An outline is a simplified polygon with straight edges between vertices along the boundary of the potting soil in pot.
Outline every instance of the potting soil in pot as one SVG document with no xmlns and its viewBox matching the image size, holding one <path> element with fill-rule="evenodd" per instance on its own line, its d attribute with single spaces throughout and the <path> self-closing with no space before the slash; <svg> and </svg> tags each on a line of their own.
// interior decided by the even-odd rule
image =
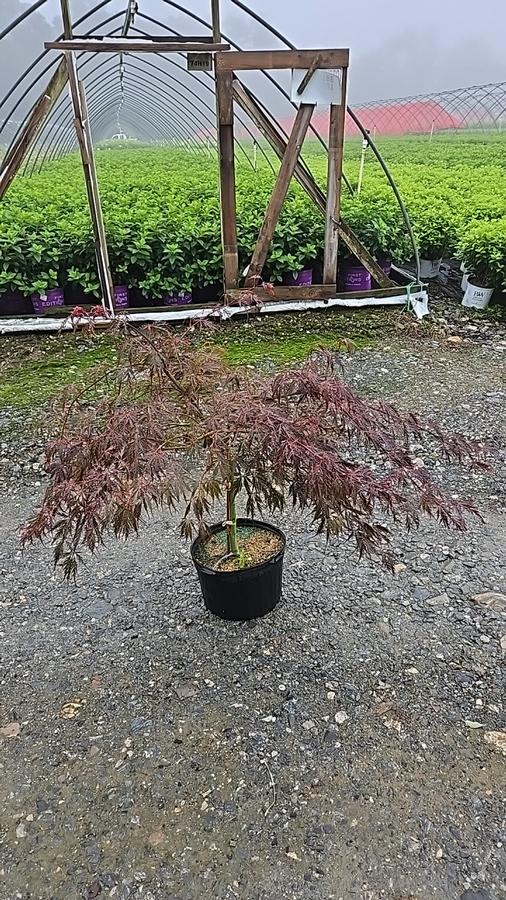
<svg viewBox="0 0 506 900">
<path fill-rule="evenodd" d="M 225 530 L 213 534 L 208 541 L 200 545 L 198 557 L 200 563 L 217 571 L 237 571 L 241 569 L 259 565 L 274 556 L 283 546 L 281 539 L 273 532 L 254 527 L 244 526 L 238 526 L 237 531 L 238 544 L 240 556 L 226 559 L 227 553 L 227 536 Z"/>
</svg>

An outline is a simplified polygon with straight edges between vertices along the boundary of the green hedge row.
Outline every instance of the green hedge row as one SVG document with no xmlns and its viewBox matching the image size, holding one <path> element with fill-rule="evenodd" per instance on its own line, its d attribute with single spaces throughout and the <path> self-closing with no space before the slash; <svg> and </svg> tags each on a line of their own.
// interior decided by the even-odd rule
<svg viewBox="0 0 506 900">
<path fill-rule="evenodd" d="M 100 185 L 114 282 L 136 288 L 154 300 L 174 291 L 187 290 L 220 282 L 222 266 L 216 162 L 203 153 L 195 155 L 172 149 L 146 148 L 122 150 L 101 149 L 97 153 Z M 18 291 L 25 295 L 55 287 L 73 286 L 90 295 L 99 293 L 93 242 L 79 158 L 73 156 L 49 165 L 38 176 L 17 178 L 0 207 L 0 292 Z M 393 170 L 414 221 L 422 256 L 434 258 L 460 252 L 470 268 L 479 265 L 496 284 L 505 283 L 506 225 L 506 180 L 498 184 L 498 166 L 436 166 L 399 162 Z M 343 214 L 376 257 L 389 256 L 399 263 L 407 260 L 412 253 L 395 200 L 379 168 L 367 160 L 363 191 L 359 199 L 343 193 Z M 291 187 L 270 252 L 264 277 L 276 282 L 314 262 L 320 263 L 323 240 L 323 219 L 297 184 Z M 242 162 L 237 166 L 239 248 L 242 268 L 248 263 L 273 184 L 273 174 L 264 162 L 255 173 Z M 326 159 L 313 147 L 309 147 L 308 160 L 320 182 L 325 183 Z M 350 163 L 348 175 L 356 180 L 358 159 Z"/>
</svg>

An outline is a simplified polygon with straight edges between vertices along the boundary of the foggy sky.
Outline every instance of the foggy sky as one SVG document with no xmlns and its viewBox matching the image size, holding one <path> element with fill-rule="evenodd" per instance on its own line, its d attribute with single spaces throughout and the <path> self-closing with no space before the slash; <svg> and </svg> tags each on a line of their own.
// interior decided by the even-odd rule
<svg viewBox="0 0 506 900">
<path fill-rule="evenodd" d="M 416 0 L 355 0 L 272 0 L 249 0 L 251 6 L 301 48 L 350 46 L 351 58 L 349 100 L 356 107 L 367 101 L 423 94 L 490 82 L 506 81 L 504 38 L 506 31 L 506 0 Z M 40 10 L 30 16 L 0 43 L 0 101 L 14 82 L 42 51 L 44 41 L 55 37 L 62 29 L 59 0 L 49 0 Z M 222 0 L 222 30 L 246 49 L 280 47 L 280 43 L 229 0 Z M 51 54 L 31 71 L 29 76 L 0 109 L 0 122 L 8 121 L 0 143 L 8 141 L 39 94 L 45 77 L 34 85 L 24 100 L 20 93 L 42 70 Z M 138 0 L 141 11 L 180 33 L 197 34 L 204 28 L 161 0 Z M 127 0 L 113 0 L 77 30 L 77 34 L 92 31 L 102 34 L 121 26 Z M 284 116 L 293 111 L 261 75 L 245 73 L 243 77 L 275 115 Z M 34 0 L 0 0 L 0 29 L 11 21 Z M 73 20 L 90 11 L 99 0 L 70 0 Z M 207 21 L 210 17 L 210 0 L 189 0 L 186 6 Z M 140 82 L 135 65 L 149 70 L 148 62 L 137 57 L 128 70 L 130 83 Z M 138 17 L 136 26 L 151 34 L 162 33 L 163 29 Z M 97 59 L 90 68 L 83 64 L 84 78 L 91 77 L 99 63 Z M 190 84 L 209 104 L 209 97 L 193 79 Z M 289 73 L 281 72 L 278 77 L 285 88 L 289 88 Z M 117 13 L 114 23 L 98 28 L 101 21 Z M 169 106 L 181 106 L 180 98 L 169 96 Z M 159 57 L 157 63 L 170 70 L 170 60 Z M 150 69 L 145 76 L 154 78 Z"/>
<path fill-rule="evenodd" d="M 289 37 L 298 47 L 347 46 L 351 49 L 350 97 L 353 102 L 445 90 L 475 84 L 506 80 L 506 54 L 504 46 L 506 30 L 506 0 L 392 0 L 251 0 L 247 0 L 251 7 Z M 228 0 L 222 0 L 223 29 L 244 46 L 266 47 L 275 45 L 262 28 L 256 27 Z M 160 0 L 139 0 L 141 10 L 170 23 L 177 18 L 178 25 L 185 21 Z M 205 18 L 209 16 L 210 0 L 190 0 L 188 7 Z M 93 0 L 72 0 L 73 8 L 81 12 L 91 8 Z M 58 15 L 59 0 L 49 0 L 46 16 Z M 125 0 L 114 0 L 110 8 L 125 6 Z"/>
</svg>

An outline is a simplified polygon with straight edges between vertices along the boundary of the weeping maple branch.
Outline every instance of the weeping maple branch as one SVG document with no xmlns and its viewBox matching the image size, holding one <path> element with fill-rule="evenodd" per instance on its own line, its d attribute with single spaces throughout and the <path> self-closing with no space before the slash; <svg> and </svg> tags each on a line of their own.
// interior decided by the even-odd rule
<svg viewBox="0 0 506 900">
<path fill-rule="evenodd" d="M 468 513 L 477 513 L 472 504 L 448 496 L 414 457 L 413 443 L 424 445 L 444 459 L 476 469 L 487 466 L 491 448 L 458 434 L 443 432 L 438 423 L 358 395 L 343 379 L 335 356 L 324 352 L 297 369 L 266 377 L 256 371 L 229 368 L 216 348 L 192 340 L 188 332 L 176 333 L 164 328 L 142 328 L 122 323 L 125 334 L 119 335 L 117 363 L 108 377 L 116 388 L 90 406 L 82 392 L 63 399 L 58 437 L 47 445 L 45 467 L 50 480 L 39 510 L 23 529 L 22 541 L 47 540 L 52 544 L 55 563 L 61 564 L 67 578 L 75 575 L 83 550 L 94 552 L 109 533 L 124 539 L 138 532 L 145 518 L 156 508 L 174 510 L 184 501 L 181 531 L 187 537 L 207 534 L 215 503 L 226 505 L 217 521 L 226 521 L 232 551 L 236 496 L 244 495 L 247 515 L 282 512 L 286 505 L 311 513 L 316 530 L 330 538 L 354 539 L 360 556 L 376 557 L 390 564 L 388 520 L 416 528 L 425 514 L 444 526 L 464 530 Z M 93 389 L 101 375 L 90 375 L 86 386 Z"/>
</svg>

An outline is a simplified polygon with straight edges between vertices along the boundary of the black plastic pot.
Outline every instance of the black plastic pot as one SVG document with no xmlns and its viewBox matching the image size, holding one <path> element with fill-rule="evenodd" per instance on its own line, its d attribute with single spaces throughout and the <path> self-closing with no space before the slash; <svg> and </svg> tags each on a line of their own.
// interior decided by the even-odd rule
<svg viewBox="0 0 506 900">
<path fill-rule="evenodd" d="M 238 526 L 257 527 L 275 534 L 282 540 L 282 545 L 275 555 L 266 561 L 255 566 L 235 571 L 216 571 L 202 564 L 196 556 L 196 552 L 202 540 L 198 537 L 191 546 L 191 556 L 197 571 L 206 608 L 211 612 L 224 620 L 243 621 L 261 617 L 272 611 L 281 598 L 283 561 L 286 539 L 282 531 L 272 525 L 252 519 L 237 519 Z M 222 524 L 210 527 L 210 533 L 214 534 L 223 530 Z"/>
<path fill-rule="evenodd" d="M 30 297 L 26 297 L 18 291 L 8 291 L 0 295 L 0 316 L 10 316 L 33 315 L 33 306 Z"/>
<path fill-rule="evenodd" d="M 192 289 L 192 303 L 197 304 L 212 302 L 216 303 L 223 294 L 223 285 L 220 281 L 200 287 L 198 285 Z"/>
</svg>

